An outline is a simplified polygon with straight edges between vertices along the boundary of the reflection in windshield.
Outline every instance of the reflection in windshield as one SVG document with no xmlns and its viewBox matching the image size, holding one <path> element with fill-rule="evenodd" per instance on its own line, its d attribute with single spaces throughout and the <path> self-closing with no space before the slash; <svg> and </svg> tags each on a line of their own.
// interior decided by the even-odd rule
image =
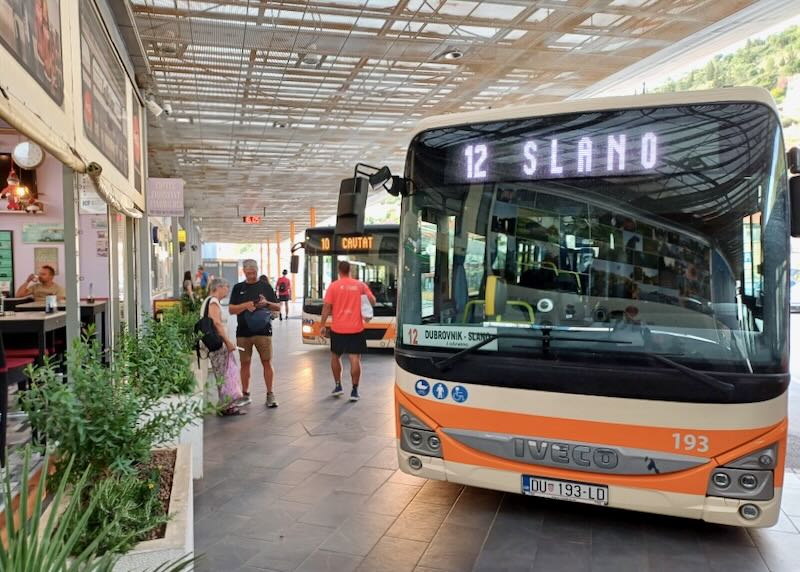
<svg viewBox="0 0 800 572">
<path fill-rule="evenodd" d="M 558 332 L 549 348 L 564 360 L 574 351 L 661 353 L 683 363 L 700 362 L 704 369 L 765 372 L 780 369 L 786 349 L 786 318 L 781 311 L 786 294 L 788 232 L 785 221 L 784 167 L 777 123 L 768 108 L 746 104 L 672 109 L 662 112 L 676 127 L 658 143 L 680 147 L 680 162 L 663 165 L 657 172 L 608 177 L 590 176 L 528 180 L 514 175 L 510 165 L 515 141 L 541 138 L 534 120 L 425 132 L 412 143 L 414 194 L 404 205 L 404 293 L 401 320 L 406 324 L 441 324 L 529 330 L 532 341 L 498 339 L 498 352 L 538 356 L 542 329 Z M 483 137 L 489 132 L 506 146 L 486 146 L 494 165 L 482 182 L 466 182 L 442 173 L 441 162 L 450 163 L 448 145 L 464 146 L 470 137 Z M 641 122 L 644 111 L 561 119 L 566 123 L 580 124 L 582 131 L 604 129 L 604 121 L 624 126 L 627 114 Z M 560 140 L 570 140 L 569 131 L 563 127 Z M 658 111 L 646 118 L 657 123 Z M 475 176 L 474 163 L 467 176 Z"/>
</svg>

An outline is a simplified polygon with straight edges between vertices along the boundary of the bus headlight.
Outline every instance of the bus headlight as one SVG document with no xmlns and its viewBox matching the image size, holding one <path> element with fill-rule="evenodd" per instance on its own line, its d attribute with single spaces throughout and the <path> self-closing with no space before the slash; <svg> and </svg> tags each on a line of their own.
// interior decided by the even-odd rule
<svg viewBox="0 0 800 572">
<path fill-rule="evenodd" d="M 401 449 L 408 452 L 433 457 L 442 457 L 441 446 L 441 441 L 434 430 L 404 408 L 400 406 L 399 413 L 399 417 L 401 424 Z"/>
<path fill-rule="evenodd" d="M 311 334 L 312 332 L 313 331 L 311 326 L 309 325 L 303 325 L 302 328 L 302 333 L 305 334 Z"/>
<path fill-rule="evenodd" d="M 778 456 L 777 443 L 763 449 L 755 451 L 717 468 L 711 474 L 707 492 L 709 496 L 748 500 L 771 500 L 774 496 L 774 474 L 772 469 L 776 466 Z M 749 518 L 742 512 L 743 518 Z M 758 515 L 749 519 L 756 519 Z"/>
<path fill-rule="evenodd" d="M 739 512 L 742 517 L 747 520 L 753 520 L 757 519 L 760 515 L 760 511 L 759 507 L 753 504 L 747 504 L 741 505 Z"/>
</svg>

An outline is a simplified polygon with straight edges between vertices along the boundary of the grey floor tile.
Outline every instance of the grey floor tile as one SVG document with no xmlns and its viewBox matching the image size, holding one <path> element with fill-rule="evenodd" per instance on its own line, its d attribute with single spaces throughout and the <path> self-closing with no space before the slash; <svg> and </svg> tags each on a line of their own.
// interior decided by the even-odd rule
<svg viewBox="0 0 800 572">
<path fill-rule="evenodd" d="M 249 565 L 257 567 L 266 567 L 281 572 L 292 572 L 304 562 L 324 541 L 335 529 L 328 527 L 321 527 L 297 522 L 275 541 L 265 541 L 261 550 L 245 562 Z"/>
<path fill-rule="evenodd" d="M 406 473 L 398 469 L 392 476 L 390 479 L 390 482 L 408 485 L 418 486 L 420 487 L 429 481 L 428 480 L 417 476 Z"/>
<path fill-rule="evenodd" d="M 207 548 L 221 539 L 236 532 L 241 527 L 246 525 L 251 519 L 246 516 L 227 513 L 217 513 L 205 517 L 195 522 L 194 527 L 194 539 L 196 551 L 201 554 Z"/>
<path fill-rule="evenodd" d="M 215 543 L 197 552 L 203 552 L 208 570 L 221 571 L 236 570 L 241 568 L 251 558 L 257 554 L 263 549 L 264 545 L 263 541 L 241 537 L 233 535 L 228 535 L 221 538 Z"/>
<path fill-rule="evenodd" d="M 237 535 L 267 540 L 276 540 L 296 523 L 313 506 L 304 504 L 281 500 L 275 502 L 241 524 L 236 531 Z"/>
<path fill-rule="evenodd" d="M 418 564 L 450 572 L 468 572 L 472 570 L 484 540 L 486 530 L 455 524 L 444 524 L 439 530 L 420 560 Z"/>
<path fill-rule="evenodd" d="M 371 467 L 361 467 L 349 477 L 341 479 L 334 489 L 336 490 L 361 494 L 371 495 L 379 489 L 391 476 L 394 471 Z"/>
<path fill-rule="evenodd" d="M 312 504 L 327 496 L 335 489 L 341 478 L 333 475 L 325 475 L 314 473 L 282 497 L 284 500 Z"/>
<path fill-rule="evenodd" d="M 398 455 L 396 446 L 392 446 L 383 449 L 377 453 L 367 461 L 366 466 L 393 470 L 397 470 L 398 466 Z"/>
<path fill-rule="evenodd" d="M 296 570 L 296 572 L 354 572 L 362 561 L 362 557 L 322 550 L 317 550 L 308 557 Z"/>
<path fill-rule="evenodd" d="M 381 486 L 372 496 L 368 501 L 365 510 L 375 513 L 396 516 L 400 515 L 419 492 L 420 487 L 391 482 L 391 478 L 390 481 Z"/>
<path fill-rule="evenodd" d="M 324 474 L 348 477 L 352 475 L 362 467 L 372 456 L 370 453 L 354 453 L 344 453 L 338 456 L 318 471 L 319 473 Z"/>
<path fill-rule="evenodd" d="M 333 491 L 328 496 L 314 504 L 312 508 L 299 519 L 300 522 L 322 526 L 337 527 L 345 520 L 360 509 L 367 499 L 367 495 L 361 495 L 338 491 Z"/>
<path fill-rule="evenodd" d="M 313 461 L 301 458 L 294 461 L 285 467 L 279 470 L 275 470 L 274 474 L 268 479 L 271 482 L 287 485 L 297 486 L 326 464 L 318 461 Z"/>
<path fill-rule="evenodd" d="M 587 516 L 581 517 L 576 515 L 572 512 L 557 512 L 553 507 L 549 507 L 545 513 L 543 518 L 540 536 L 543 540 L 550 541 L 572 543 L 582 543 L 588 545 L 591 541 L 591 519 Z"/>
<path fill-rule="evenodd" d="M 486 531 L 494 520 L 498 512 L 504 493 L 489 490 L 467 487 L 458 498 L 445 522 L 475 528 Z"/>
<path fill-rule="evenodd" d="M 777 532 L 772 532 L 768 530 L 754 530 L 752 534 L 760 555 L 770 572 L 797 572 L 800 568 L 800 535 Z"/>
<path fill-rule="evenodd" d="M 422 487 L 415 500 L 432 504 L 436 504 L 451 507 L 464 489 L 463 485 L 456 484 L 442 481 L 427 481 Z"/>
<path fill-rule="evenodd" d="M 648 562 L 647 545 L 645 539 L 645 535 L 636 515 L 631 521 L 619 523 L 604 522 L 600 526 L 596 521 L 591 531 L 591 566 L 592 572 L 639 572 L 648 568 Z"/>
<path fill-rule="evenodd" d="M 228 501 L 219 508 L 220 511 L 250 516 L 254 515 L 262 511 L 272 503 L 288 493 L 292 490 L 291 486 L 269 483 L 264 483 L 251 486 L 248 490 L 243 490 Z"/>
<path fill-rule="evenodd" d="M 359 572 L 413 572 L 428 543 L 400 538 L 383 537 L 362 562 L 358 569 Z"/>
<path fill-rule="evenodd" d="M 324 542 L 320 549 L 351 554 L 361 556 L 366 556 L 383 536 L 395 521 L 396 517 L 370 513 L 359 513 L 351 516 Z"/>
<path fill-rule="evenodd" d="M 406 508 L 387 532 L 388 536 L 427 542 L 433 539 L 449 511 L 449 507 L 435 504 L 424 503 L 415 499 Z"/>
<path fill-rule="evenodd" d="M 555 542 L 545 541 L 538 544 L 531 572 L 589 572 L 591 568 L 591 548 L 589 544 L 565 541 Z"/>
</svg>

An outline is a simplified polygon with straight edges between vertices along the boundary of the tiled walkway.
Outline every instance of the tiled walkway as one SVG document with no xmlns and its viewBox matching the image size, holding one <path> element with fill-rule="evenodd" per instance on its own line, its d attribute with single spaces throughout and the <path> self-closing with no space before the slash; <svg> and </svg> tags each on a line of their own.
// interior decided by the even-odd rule
<svg viewBox="0 0 800 572">
<path fill-rule="evenodd" d="M 393 361 L 390 353 L 365 355 L 361 402 L 330 399 L 331 382 L 326 349 L 301 345 L 298 319 L 275 324 L 276 394 L 281 406 L 273 411 L 263 408 L 264 384 L 254 384 L 254 402 L 247 417 L 206 420 L 205 478 L 195 484 L 196 551 L 207 555 L 198 570 L 220 572 L 252 571 L 411 572 L 461 571 L 610 572 L 796 572 L 800 571 L 800 475 L 790 471 L 783 501 L 784 516 L 774 529 L 753 531 L 705 524 L 701 522 L 534 499 L 420 479 L 398 472 L 393 439 L 392 402 Z M 799 401 L 795 387 L 793 403 Z"/>
</svg>

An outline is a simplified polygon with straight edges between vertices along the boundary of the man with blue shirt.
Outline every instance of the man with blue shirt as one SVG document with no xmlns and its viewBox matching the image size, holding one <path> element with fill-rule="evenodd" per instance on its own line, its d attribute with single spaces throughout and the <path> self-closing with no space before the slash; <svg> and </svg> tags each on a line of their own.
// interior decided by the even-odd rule
<svg viewBox="0 0 800 572">
<path fill-rule="evenodd" d="M 263 367 L 265 384 L 267 390 L 266 407 L 273 408 L 278 406 L 273 390 L 274 372 L 271 364 L 272 352 L 271 312 L 280 310 L 277 297 L 271 285 L 258 279 L 258 266 L 256 260 L 248 259 L 243 262 L 243 271 L 246 279 L 233 287 L 229 303 L 229 314 L 237 316 L 236 344 L 240 347 L 242 389 L 244 397 L 244 404 L 250 403 L 250 370 L 253 348 L 257 351 Z"/>
</svg>

